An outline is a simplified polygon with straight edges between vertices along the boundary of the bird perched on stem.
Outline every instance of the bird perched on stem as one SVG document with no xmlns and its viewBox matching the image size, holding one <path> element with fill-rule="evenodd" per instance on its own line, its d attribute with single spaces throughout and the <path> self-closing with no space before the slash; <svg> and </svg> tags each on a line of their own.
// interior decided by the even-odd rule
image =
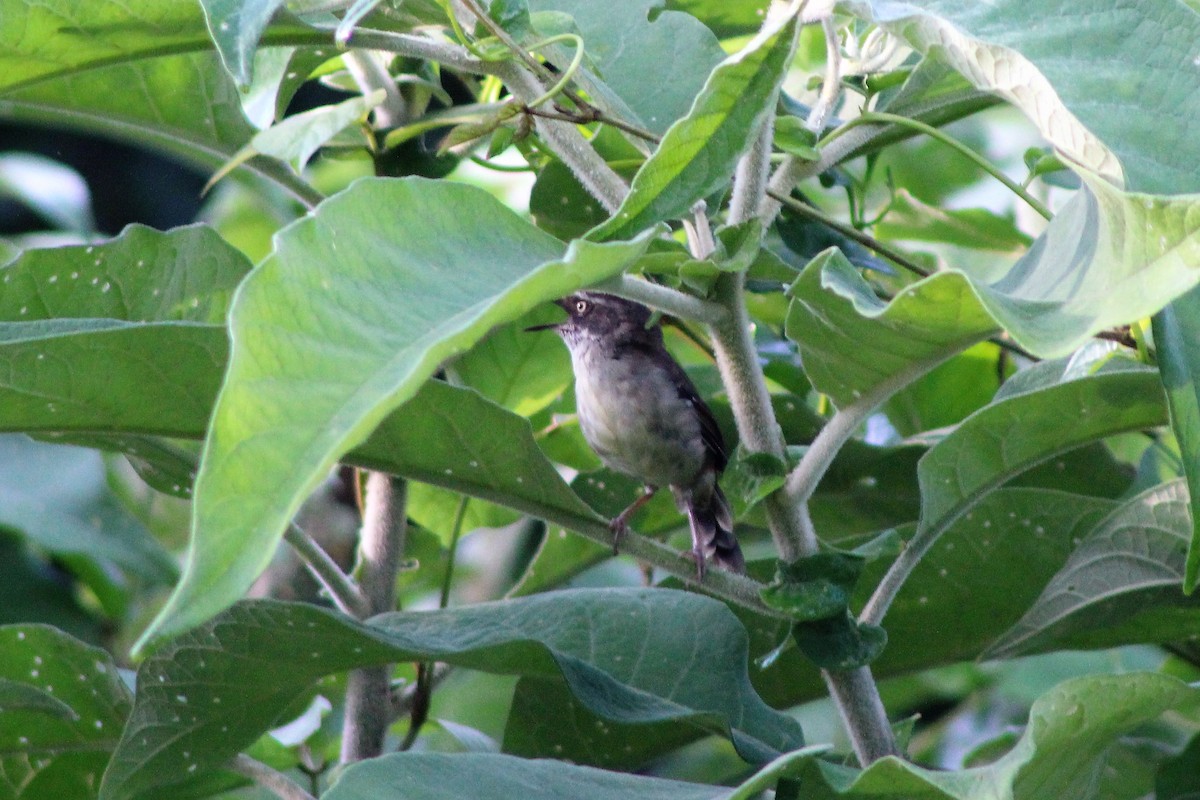
<svg viewBox="0 0 1200 800">
<path fill-rule="evenodd" d="M 665 348 L 661 327 L 651 324 L 651 311 L 644 306 L 615 296 L 593 292 L 581 292 L 556 301 L 569 315 L 563 323 L 537 326 L 528 330 L 554 329 L 570 349 L 575 379 L 577 414 L 584 437 L 607 467 L 644 481 L 647 492 L 611 521 L 615 548 L 632 515 L 663 485 L 671 487 L 678 509 L 688 517 L 698 578 L 703 579 L 707 558 L 730 571 L 744 572 L 744 558 L 733 532 L 730 507 L 716 480 L 727 464 L 723 438 L 711 412 L 684 371 Z"/>
</svg>

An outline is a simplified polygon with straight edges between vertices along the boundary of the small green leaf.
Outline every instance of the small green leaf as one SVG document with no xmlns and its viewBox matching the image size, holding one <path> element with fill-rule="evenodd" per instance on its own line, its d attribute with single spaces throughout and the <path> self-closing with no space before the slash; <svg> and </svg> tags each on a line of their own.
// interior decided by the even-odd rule
<svg viewBox="0 0 1200 800">
<path fill-rule="evenodd" d="M 740 52 L 724 60 L 712 73 L 688 115 L 670 127 L 654 153 L 636 174 L 628 195 L 610 219 L 589 233 L 589 238 L 599 241 L 629 235 L 657 222 L 684 216 L 696 202 L 723 188 L 732 175 L 738 159 L 749 145 L 752 137 L 774 105 L 776 94 L 793 51 L 796 21 L 793 16 L 773 29 L 765 30 Z"/>
<path fill-rule="evenodd" d="M 800 346 L 800 355 L 813 385 L 843 408 L 881 384 L 899 379 L 909 382 L 994 331 L 997 326 L 962 275 L 942 272 L 904 288 L 888 304 L 878 299 L 872 289 L 840 252 L 831 248 L 810 262 L 791 289 L 793 300 L 788 312 L 786 334 Z M 863 348 L 862 342 L 887 342 L 887 348 Z"/>
<path fill-rule="evenodd" d="M 1013 220 L 980 208 L 949 210 L 924 203 L 904 189 L 897 189 L 887 214 L 875 227 L 875 234 L 884 238 L 947 243 L 971 249 L 1009 253 L 1023 252 L 1032 243 L 1032 238 L 1018 229 Z"/>
<path fill-rule="evenodd" d="M 784 115 L 777 118 L 775 122 L 774 133 L 774 145 L 782 151 L 806 161 L 818 161 L 821 153 L 815 147 L 817 139 L 815 133 L 808 129 L 802 120 L 794 116 Z"/>
<path fill-rule="evenodd" d="M 1153 319 L 1153 332 L 1158 363 L 1167 395 L 1172 429 L 1179 444 L 1193 508 L 1200 509 L 1200 289 L 1195 289 L 1164 308 Z M 1200 512 L 1194 515 L 1182 589 L 1189 594 L 1194 591 L 1200 578 Z"/>
<path fill-rule="evenodd" d="M 879 626 L 860 623 L 853 618 L 847 608 L 840 615 L 813 621 L 797 623 L 793 628 L 793 636 L 801 652 L 819 668 L 831 670 L 849 670 L 868 665 L 877 659 L 883 652 L 888 640 L 887 632 Z"/>
<path fill-rule="evenodd" d="M 809 622 L 841 616 L 847 611 L 852 593 L 862 572 L 864 559 L 841 553 L 821 553 L 788 563 L 779 563 L 774 581 L 760 592 L 765 604 L 800 621 Z"/>
</svg>

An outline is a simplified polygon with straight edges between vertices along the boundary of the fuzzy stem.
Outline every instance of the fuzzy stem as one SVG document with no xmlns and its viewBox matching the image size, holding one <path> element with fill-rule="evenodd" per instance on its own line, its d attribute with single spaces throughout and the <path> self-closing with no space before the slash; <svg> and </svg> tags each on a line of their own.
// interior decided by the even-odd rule
<svg viewBox="0 0 1200 800">
<path fill-rule="evenodd" d="M 899 754 L 896 742 L 870 668 L 865 666 L 849 671 L 822 671 L 822 676 L 841 717 L 859 762 L 864 767 L 883 757 Z"/>
<path fill-rule="evenodd" d="M 396 82 L 374 51 L 352 50 L 343 55 L 343 61 L 348 71 L 364 95 L 368 95 L 373 91 L 381 89 L 386 93 L 384 101 L 372 111 L 376 129 L 389 129 L 402 125 L 407 121 L 408 113 L 407 103 Z"/>
<path fill-rule="evenodd" d="M 628 187 L 620 176 L 604 161 L 573 124 L 567 124 L 533 115 L 534 123 L 540 137 L 567 166 L 581 183 L 610 213 L 615 212 L 628 192 Z M 528 105 L 546 93 L 546 89 L 537 78 L 513 63 L 497 63 L 495 72 L 521 103 Z"/>
<path fill-rule="evenodd" d="M 368 475 L 359 548 L 359 581 L 366 600 L 368 613 L 372 615 L 394 610 L 396 601 L 395 586 L 406 536 L 406 483 L 380 472 L 372 472 Z M 389 721 L 391 667 L 384 665 L 353 670 L 348 675 L 341 761 L 345 764 L 380 755 Z"/>
<path fill-rule="evenodd" d="M 821 21 L 827 50 L 826 69 L 820 94 L 817 101 L 812 108 L 805 124 L 808 129 L 814 133 L 818 133 L 823 129 L 828 118 L 840 96 L 841 90 L 841 55 L 835 27 L 831 16 L 826 16 Z"/>
<path fill-rule="evenodd" d="M 258 786 L 273 793 L 283 800 L 317 800 L 314 796 L 287 776 L 264 763 L 244 754 L 238 754 L 229 767 L 235 772 L 249 778 Z"/>
<path fill-rule="evenodd" d="M 285 532 L 284 537 L 308 567 L 310 571 L 321 584 L 342 612 L 357 619 L 366 617 L 366 601 L 356 584 L 345 574 L 339 566 L 317 542 L 306 532 L 293 523 Z"/>
<path fill-rule="evenodd" d="M 735 189 L 730 201 L 728 220 L 730 224 L 737 224 L 753 218 L 765 198 L 774 127 L 774 116 L 768 116 L 761 126 L 748 152 L 739 160 L 735 174 L 734 185 Z"/>
<path fill-rule="evenodd" d="M 714 325 L 725 317 L 726 309 L 719 305 L 670 288 L 626 275 L 622 275 L 595 286 L 597 290 L 638 302 L 676 317 Z"/>
</svg>

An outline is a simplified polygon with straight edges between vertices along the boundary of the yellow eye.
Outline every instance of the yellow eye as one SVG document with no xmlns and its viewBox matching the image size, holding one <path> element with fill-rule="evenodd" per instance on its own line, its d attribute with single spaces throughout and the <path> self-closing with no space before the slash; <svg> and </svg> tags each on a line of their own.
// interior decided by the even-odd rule
<svg viewBox="0 0 1200 800">
<path fill-rule="evenodd" d="M 583 299 L 577 299 L 575 303 L 575 307 L 576 313 L 581 314 L 581 315 L 587 312 L 590 306 L 589 302 Z"/>
</svg>

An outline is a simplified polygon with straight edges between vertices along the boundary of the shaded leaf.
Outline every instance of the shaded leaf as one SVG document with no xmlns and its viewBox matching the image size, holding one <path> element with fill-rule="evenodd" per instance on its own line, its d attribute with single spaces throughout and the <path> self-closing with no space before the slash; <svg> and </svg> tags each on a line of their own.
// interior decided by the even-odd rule
<svg viewBox="0 0 1200 800">
<path fill-rule="evenodd" d="M 1200 508 L 1200 289 L 1195 289 L 1164 308 L 1153 319 L 1153 333 L 1158 363 L 1169 405 L 1171 426 L 1180 447 L 1184 472 L 1187 476 L 1192 508 Z M 1200 579 L 1200 513 L 1193 521 L 1184 574 L 1183 590 L 1191 594 Z"/>
<path fill-rule="evenodd" d="M 1185 482 L 1179 479 L 1144 492 L 1115 509 L 1079 545 L 1022 619 L 991 645 L 988 656 L 1009 657 L 1017 653 L 1046 648 L 1048 644 L 1095 631 L 1114 639 L 1122 629 L 1140 632 L 1137 641 L 1153 642 L 1181 638 L 1193 627 L 1200 600 L 1188 600 L 1181 591 L 1185 551 L 1193 530 Z M 1193 622 L 1190 626 L 1180 612 L 1172 616 L 1170 609 L 1191 609 Z"/>
<path fill-rule="evenodd" d="M 397 613 L 377 616 L 369 627 L 315 606 L 264 601 L 242 602 L 204 627 L 183 634 L 142 663 L 134 711 L 104 780 L 102 799 L 161 796 L 166 787 L 186 785 L 190 775 L 217 767 L 260 735 L 318 676 L 355 667 L 400 661 L 435 660 L 492 672 L 563 680 L 590 710 L 616 722 L 640 724 L 670 720 L 725 731 L 747 759 L 767 760 L 802 743 L 797 723 L 763 704 L 749 687 L 744 632 L 724 604 L 697 595 L 658 589 L 571 591 L 442 611 Z"/>
<path fill-rule="evenodd" d="M 414 800 L 454 800 L 467 796 L 481 800 L 507 800 L 517 796 L 531 800 L 571 797 L 586 797 L 590 800 L 624 800 L 632 796 L 649 800 L 714 800 L 728 796 L 728 788 L 617 773 L 549 760 L 528 760 L 505 755 L 478 753 L 459 755 L 428 753 L 398 753 L 358 763 L 347 769 L 324 796 L 329 800 L 367 800 L 399 793 Z"/>
<path fill-rule="evenodd" d="M 131 698 L 110 655 L 46 625 L 11 625 L 0 627 L 0 753 L 0 797 L 29 800 L 55 797 L 92 798 L 131 707 Z"/>
<path fill-rule="evenodd" d="M 831 670 L 849 670 L 868 665 L 875 661 L 884 650 L 889 638 L 884 629 L 876 625 L 857 622 L 847 609 L 837 616 L 811 621 L 797 623 L 793 628 L 793 636 L 800 651 L 819 668 Z"/>
</svg>

